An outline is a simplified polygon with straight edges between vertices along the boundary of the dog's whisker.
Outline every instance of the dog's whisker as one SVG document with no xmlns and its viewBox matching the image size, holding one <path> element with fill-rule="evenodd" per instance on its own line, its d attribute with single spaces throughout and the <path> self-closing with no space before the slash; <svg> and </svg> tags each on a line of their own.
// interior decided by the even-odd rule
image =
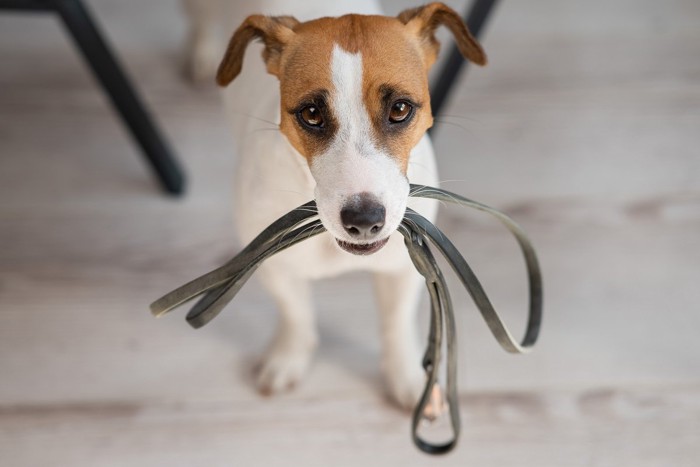
<svg viewBox="0 0 700 467">
<path fill-rule="evenodd" d="M 424 186 L 417 187 L 412 187 L 409 193 L 409 197 L 420 197 L 420 195 L 424 193 L 428 193 L 430 187 Z M 439 185 L 445 183 L 449 183 L 464 182 L 464 180 L 452 180 L 444 179 L 446 180 L 441 180 L 436 183 Z M 435 199 L 443 206 L 447 206 L 441 199 Z"/>
<path fill-rule="evenodd" d="M 426 170 L 426 171 L 428 170 L 428 166 L 426 164 L 413 161 L 409 160 L 408 165 L 414 167 L 418 167 Z"/>
<path fill-rule="evenodd" d="M 271 121 L 251 114 L 244 112 L 233 111 L 232 113 L 249 118 L 255 120 L 272 125 L 273 126 L 278 127 L 280 123 L 276 123 Z"/>
<path fill-rule="evenodd" d="M 259 129 L 254 129 L 249 132 L 250 135 L 260 132 L 269 131 L 280 132 L 279 128 L 257 128 Z"/>
<path fill-rule="evenodd" d="M 436 183 L 439 185 L 445 183 L 453 183 L 464 182 L 467 180 L 461 179 L 443 179 L 445 180 L 440 180 Z"/>
<path fill-rule="evenodd" d="M 420 189 L 412 193 L 412 196 L 417 196 L 421 194 L 430 193 L 439 195 L 444 196 L 449 198 L 456 204 L 460 205 L 464 205 L 464 202 L 463 202 L 448 192 L 443 190 L 438 190 L 432 187 L 425 186 Z"/>
<path fill-rule="evenodd" d="M 318 209 L 307 206 L 303 206 L 296 208 L 290 212 L 303 212 L 318 213 Z"/>
<path fill-rule="evenodd" d="M 411 191 L 409 194 L 410 197 L 425 198 L 434 200 L 439 203 L 442 207 L 446 207 L 447 205 L 444 200 L 440 199 L 440 197 L 423 196 L 421 195 L 433 193 L 440 195 L 442 191 L 434 189 L 433 187 L 422 186 L 417 189 Z M 454 200 L 456 202 L 458 201 Z"/>
<path fill-rule="evenodd" d="M 303 226 L 304 225 L 303 221 L 301 222 L 293 225 L 286 229 L 281 233 L 277 239 L 277 245 L 275 246 L 279 247 L 282 243 L 285 237 L 289 234 L 295 229 Z"/>
<path fill-rule="evenodd" d="M 313 222 L 312 222 L 307 225 L 303 226 L 302 230 L 296 234 L 290 243 L 294 243 L 299 237 L 307 232 L 311 229 L 311 233 L 321 226 Z M 289 228 L 285 234 L 285 235 L 281 236 L 277 243 L 274 250 L 271 254 L 275 254 L 286 247 L 282 243 L 283 237 L 292 232 Z"/>
<path fill-rule="evenodd" d="M 440 113 L 440 118 L 454 118 L 468 121 L 476 123 L 483 124 L 483 121 L 479 119 L 471 117 L 448 114 L 444 114 Z"/>
<path fill-rule="evenodd" d="M 310 224 L 314 222 L 311 218 L 307 218 L 292 225 L 280 232 L 277 236 L 277 246 L 279 247 L 285 236 L 286 236 L 293 230 L 302 226 L 306 223 Z M 306 206 L 300 206 L 292 211 L 306 211 Z M 317 211 L 308 210 L 307 212 L 314 213 L 312 214 L 317 214 Z"/>
<path fill-rule="evenodd" d="M 293 242 L 294 242 L 301 236 L 305 234 L 308 234 L 307 238 L 309 238 L 314 235 L 317 232 L 325 230 L 325 229 L 322 224 L 314 224 L 316 225 L 312 225 L 308 226 L 296 235 L 292 241 Z"/>
<path fill-rule="evenodd" d="M 422 195 L 429 194 L 431 193 L 430 189 L 426 188 L 422 188 L 417 190 L 416 191 L 411 193 L 411 196 L 416 197 L 421 197 Z"/>
<path fill-rule="evenodd" d="M 441 124 L 450 125 L 458 128 L 462 130 L 470 135 L 474 135 L 475 134 L 474 130 L 469 129 L 459 124 L 452 122 L 444 120 L 439 119 L 435 119 L 436 124 Z"/>
</svg>

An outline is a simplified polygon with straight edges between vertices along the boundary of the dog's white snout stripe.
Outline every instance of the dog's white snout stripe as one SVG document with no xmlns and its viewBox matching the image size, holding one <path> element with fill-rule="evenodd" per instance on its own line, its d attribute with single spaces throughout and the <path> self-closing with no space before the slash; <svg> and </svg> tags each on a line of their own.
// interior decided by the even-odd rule
<svg viewBox="0 0 700 467">
<path fill-rule="evenodd" d="M 340 213 L 343 207 L 351 197 L 359 193 L 370 193 L 387 210 L 384 226 L 379 236 L 386 236 L 397 228 L 405 211 L 409 185 L 396 160 L 378 148 L 373 142 L 371 121 L 364 100 L 363 84 L 362 55 L 349 53 L 335 44 L 331 59 L 331 72 L 332 84 L 330 110 L 338 123 L 338 129 L 328 150 L 312 159 L 311 170 L 316 182 L 316 200 L 322 222 L 333 235 L 342 240 L 354 241 L 343 226 Z"/>
</svg>

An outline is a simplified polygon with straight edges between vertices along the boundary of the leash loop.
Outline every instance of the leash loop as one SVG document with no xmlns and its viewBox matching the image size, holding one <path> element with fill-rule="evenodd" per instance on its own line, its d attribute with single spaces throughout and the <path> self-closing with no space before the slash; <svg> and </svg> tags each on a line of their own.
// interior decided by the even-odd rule
<svg viewBox="0 0 700 467">
<path fill-rule="evenodd" d="M 528 319 L 523 339 L 519 343 L 511 334 L 491 303 L 483 287 L 463 256 L 446 236 L 428 220 L 408 207 L 398 230 L 404 237 L 404 242 L 416 270 L 424 277 L 430 298 L 430 328 L 427 348 L 422 362 L 426 375 L 426 384 L 421 397 L 413 412 L 412 423 L 412 439 L 419 449 L 430 454 L 445 454 L 456 446 L 460 431 L 460 423 L 457 388 L 457 348 L 454 310 L 445 279 L 428 244 L 431 244 L 442 254 L 467 290 L 490 330 L 502 348 L 511 353 L 525 353 L 536 343 L 541 328 L 543 300 L 542 275 L 534 248 L 522 228 L 505 214 L 488 206 L 438 188 L 411 184 L 409 196 L 433 199 L 472 208 L 493 215 L 513 234 L 522 252 L 527 270 L 529 293 Z M 315 202 L 311 201 L 276 220 L 237 255 L 224 265 L 181 286 L 152 303 L 150 309 L 155 316 L 160 316 L 197 297 L 202 296 L 187 314 L 187 323 L 196 328 L 202 327 L 216 317 L 235 296 L 264 260 L 281 251 L 325 231 L 318 214 Z M 421 422 L 426 417 L 426 410 L 438 385 L 443 339 L 446 338 L 446 396 L 453 436 L 446 443 L 436 444 L 426 441 L 417 433 Z"/>
</svg>

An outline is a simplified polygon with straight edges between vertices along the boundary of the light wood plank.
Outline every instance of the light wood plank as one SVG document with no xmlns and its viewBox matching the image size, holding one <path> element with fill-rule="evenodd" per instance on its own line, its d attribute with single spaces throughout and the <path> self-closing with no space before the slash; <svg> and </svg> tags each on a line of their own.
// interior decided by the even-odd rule
<svg viewBox="0 0 700 467">
<path fill-rule="evenodd" d="M 417 452 L 410 443 L 408 418 L 386 402 L 381 381 L 376 316 L 368 277 L 358 274 L 322 282 L 316 288 L 322 343 L 311 373 L 297 391 L 271 400 L 259 397 L 252 387 L 252 367 L 274 329 L 274 305 L 254 279 L 215 324 L 194 333 L 179 313 L 154 321 L 146 305 L 164 292 L 226 260 L 237 249 L 232 222 L 231 182 L 235 161 L 216 89 L 190 87 L 177 75 L 184 22 L 172 1 L 116 2 L 90 1 L 188 171 L 191 189 L 182 201 L 160 196 L 140 156 L 56 22 L 43 16 L 0 15 L 0 372 L 0 466 L 245 465 L 433 465 L 436 461 Z M 459 311 L 460 377 L 464 431 L 458 451 L 440 462 L 446 465 L 535 466 L 695 467 L 700 457 L 700 345 L 695 335 L 700 326 L 700 167 L 698 127 L 700 112 L 698 1 L 545 2 L 502 2 L 484 40 L 492 63 L 461 82 L 435 137 L 445 187 L 507 210 L 525 226 L 540 251 L 546 282 L 546 320 L 541 344 L 533 354 L 518 358 L 502 353 L 456 283 L 451 284 Z M 511 239 L 494 222 L 452 208 L 443 210 L 439 224 L 462 249 L 511 325 L 522 325 L 525 295 L 521 263 Z M 403 0 L 386 2 L 392 12 L 413 4 Z"/>
</svg>

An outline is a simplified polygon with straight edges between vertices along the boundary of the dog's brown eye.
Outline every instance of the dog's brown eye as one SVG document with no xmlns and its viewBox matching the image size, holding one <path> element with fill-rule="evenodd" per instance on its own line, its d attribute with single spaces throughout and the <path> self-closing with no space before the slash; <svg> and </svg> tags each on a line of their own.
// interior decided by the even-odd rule
<svg viewBox="0 0 700 467">
<path fill-rule="evenodd" d="M 397 101 L 392 105 L 389 116 L 389 121 L 392 123 L 399 123 L 405 121 L 411 114 L 413 108 L 408 102 L 404 101 Z"/>
<path fill-rule="evenodd" d="M 307 106 L 302 109 L 299 113 L 300 119 L 307 125 L 313 127 L 322 127 L 324 122 L 320 111 L 317 107 L 313 106 Z"/>
</svg>

